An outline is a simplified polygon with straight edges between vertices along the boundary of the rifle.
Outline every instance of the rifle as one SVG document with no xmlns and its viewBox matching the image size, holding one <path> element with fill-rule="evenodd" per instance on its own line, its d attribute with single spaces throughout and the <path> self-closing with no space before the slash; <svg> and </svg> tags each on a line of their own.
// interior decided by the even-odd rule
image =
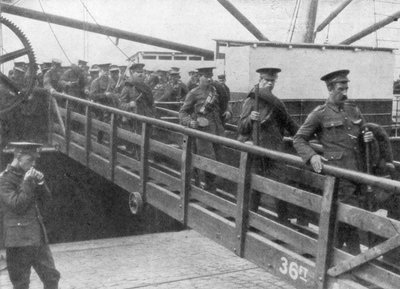
<svg viewBox="0 0 400 289">
<path fill-rule="evenodd" d="M 260 126 L 260 122 L 258 121 L 254 121 L 253 124 L 254 138 L 253 143 L 258 146 L 259 144 L 259 138 Z M 258 113 L 259 111 L 259 85 L 255 85 L 254 90 L 255 88 L 255 109 Z"/>
</svg>

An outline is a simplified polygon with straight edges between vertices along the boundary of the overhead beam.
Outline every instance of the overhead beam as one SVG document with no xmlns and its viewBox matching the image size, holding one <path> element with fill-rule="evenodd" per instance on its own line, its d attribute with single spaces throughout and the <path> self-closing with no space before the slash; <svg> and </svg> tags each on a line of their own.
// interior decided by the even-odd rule
<svg viewBox="0 0 400 289">
<path fill-rule="evenodd" d="M 59 25 L 73 28 L 110 36 L 131 41 L 169 49 L 179 51 L 190 54 L 202 56 L 208 58 L 214 58 L 214 53 L 213 51 L 174 42 L 131 32 L 106 26 L 99 25 L 82 21 L 56 15 L 10 5 L 8 4 L 2 4 L 2 13 L 6 13 L 32 19 L 51 23 Z"/>
<path fill-rule="evenodd" d="M 397 12 L 378 22 L 366 28 L 352 36 L 345 40 L 341 42 L 340 43 L 340 44 L 347 45 L 351 44 L 360 39 L 372 33 L 389 24 L 393 22 L 398 20 L 399 17 L 400 19 L 400 11 Z"/>
<path fill-rule="evenodd" d="M 307 1 L 311 1 L 308 15 L 307 28 L 306 33 L 304 38 L 304 42 L 307 43 L 313 43 L 314 41 L 314 31 L 316 23 L 316 19 L 318 10 L 318 4 L 319 0 L 309 0 Z"/>
<path fill-rule="evenodd" d="M 314 39 L 316 34 L 317 33 L 321 31 L 337 17 L 353 0 L 346 0 L 340 4 L 335 10 L 331 12 L 325 20 L 321 22 L 321 23 L 316 29 L 314 33 Z"/>
<path fill-rule="evenodd" d="M 269 39 L 260 31 L 253 25 L 251 21 L 246 18 L 236 7 L 227 0 L 218 0 L 219 3 L 229 12 L 251 33 L 260 41 L 269 41 Z"/>
</svg>

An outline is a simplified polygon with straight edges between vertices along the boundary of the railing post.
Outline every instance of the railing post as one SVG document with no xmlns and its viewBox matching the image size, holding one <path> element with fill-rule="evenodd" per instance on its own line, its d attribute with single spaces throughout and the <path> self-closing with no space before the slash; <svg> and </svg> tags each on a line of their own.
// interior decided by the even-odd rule
<svg viewBox="0 0 400 289">
<path fill-rule="evenodd" d="M 67 98 L 66 103 L 66 111 L 65 130 L 65 137 L 66 149 L 66 153 L 69 157 L 70 148 L 71 136 L 71 109 L 70 102 Z"/>
<path fill-rule="evenodd" d="M 115 168 L 117 152 L 117 146 L 118 142 L 117 133 L 117 123 L 118 117 L 115 113 L 111 113 L 111 121 L 110 142 L 110 164 L 109 162 L 110 168 L 110 179 L 113 183 L 114 179 L 115 173 Z"/>
<path fill-rule="evenodd" d="M 140 193 L 142 197 L 143 202 L 146 202 L 146 186 L 148 178 L 149 164 L 149 151 L 150 141 L 151 129 L 151 125 L 148 124 L 144 122 L 142 124 L 141 153 L 140 156 L 141 165 L 140 170 Z"/>
<path fill-rule="evenodd" d="M 326 275 L 329 268 L 330 258 L 334 241 L 335 226 L 336 220 L 336 214 L 337 210 L 336 206 L 337 194 L 337 182 L 335 177 L 329 176 L 325 181 L 322 201 L 321 204 L 321 211 L 319 225 L 319 232 L 317 253 L 316 264 L 316 275 L 317 280 L 315 280 L 318 285 L 317 289 L 324 289 L 326 285 Z"/>
<path fill-rule="evenodd" d="M 89 167 L 90 160 L 91 144 L 92 125 L 91 116 L 91 108 L 88 104 L 86 107 L 85 115 L 86 114 L 85 134 L 85 142 L 86 166 Z"/>
<path fill-rule="evenodd" d="M 52 98 L 53 97 L 51 94 L 51 93 L 46 94 L 48 95 L 48 143 L 52 145 L 53 145 L 53 132 L 54 124 L 52 112 L 53 112 L 52 107 L 53 107 Z"/>
<path fill-rule="evenodd" d="M 241 152 L 240 163 L 240 171 L 238 183 L 237 199 L 236 226 L 236 245 L 234 249 L 235 252 L 238 256 L 243 257 L 244 253 L 245 238 L 247 230 L 249 211 L 249 203 L 251 184 L 251 168 L 252 158 L 250 154 L 246 152 Z"/>
<path fill-rule="evenodd" d="M 183 149 L 181 161 L 181 202 L 180 206 L 181 210 L 181 221 L 185 227 L 187 224 L 187 214 L 190 195 L 191 184 L 192 168 L 192 152 L 193 138 L 187 135 L 184 135 L 183 142 Z"/>
</svg>

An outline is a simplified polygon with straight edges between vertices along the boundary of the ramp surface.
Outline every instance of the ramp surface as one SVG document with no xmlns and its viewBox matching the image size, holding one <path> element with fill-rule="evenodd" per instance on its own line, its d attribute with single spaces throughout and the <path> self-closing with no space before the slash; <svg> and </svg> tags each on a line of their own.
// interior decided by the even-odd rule
<svg viewBox="0 0 400 289">
<path fill-rule="evenodd" d="M 52 245 L 51 248 L 55 259 L 56 265 L 62 276 L 60 283 L 60 289 L 72 289 L 83 288 L 87 289 L 118 288 L 156 288 L 163 289 L 196 288 L 200 289 L 205 288 L 227 288 L 231 289 L 248 288 L 293 289 L 295 288 L 246 260 L 238 257 L 230 251 L 193 231 L 189 230 L 179 232 L 154 234 L 79 242 Z M 7 271 L 0 271 L 0 289 L 12 288 L 9 280 Z M 31 289 L 44 288 L 34 270 L 31 277 Z"/>
</svg>

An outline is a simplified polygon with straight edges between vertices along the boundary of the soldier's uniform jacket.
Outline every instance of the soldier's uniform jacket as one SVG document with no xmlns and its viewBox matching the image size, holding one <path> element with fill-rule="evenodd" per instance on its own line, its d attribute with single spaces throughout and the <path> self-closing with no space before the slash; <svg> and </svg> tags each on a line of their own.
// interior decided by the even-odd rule
<svg viewBox="0 0 400 289">
<path fill-rule="evenodd" d="M 48 242 L 47 235 L 39 209 L 39 204 L 51 198 L 51 194 L 45 185 L 37 185 L 33 179 L 23 180 L 25 172 L 9 165 L 0 175 L 0 203 L 3 213 L 4 242 L 6 247 L 38 246 Z"/>
<path fill-rule="evenodd" d="M 155 101 L 161 101 L 166 98 L 166 95 L 169 94 L 169 90 L 173 89 L 169 87 L 168 82 L 162 82 L 164 83 L 159 83 L 155 85 L 156 86 L 152 89 L 152 93 Z"/>
<path fill-rule="evenodd" d="M 285 134 L 285 129 L 291 136 L 295 135 L 299 127 L 297 123 L 292 118 L 287 111 L 285 105 L 275 96 L 271 94 L 263 98 L 259 97 L 260 126 L 259 137 L 259 145 L 274 150 L 283 150 L 283 138 Z M 253 129 L 253 122 L 250 118 L 251 112 L 256 110 L 255 104 L 254 91 L 252 90 L 243 105 L 242 110 L 238 124 L 239 140 L 243 142 L 250 140 L 254 141 L 255 136 L 255 132 Z"/>
<path fill-rule="evenodd" d="M 110 78 L 106 76 L 100 76 L 94 80 L 91 84 L 89 95 L 90 99 L 94 101 L 105 105 L 114 106 L 116 105 L 116 99 L 111 95 L 107 96 L 106 94 L 108 86 L 109 86 Z"/>
<path fill-rule="evenodd" d="M 214 134 L 220 135 L 224 132 L 223 124 L 221 120 L 221 116 L 226 110 L 228 106 L 226 102 L 226 97 L 220 93 L 214 85 L 210 85 L 208 90 L 204 91 L 199 87 L 195 88 L 188 93 L 184 102 L 180 110 L 179 115 L 180 121 L 182 125 L 188 126 L 192 120 L 197 120 L 198 116 L 204 117 L 208 120 L 209 124 L 208 128 L 204 130 Z M 214 95 L 215 99 L 214 103 L 211 106 L 203 115 L 200 111 L 204 104 L 209 94 Z"/>
<path fill-rule="evenodd" d="M 171 102 L 184 100 L 188 92 L 188 90 L 186 86 L 183 82 L 179 80 L 177 83 L 169 82 L 166 85 L 163 94 L 159 96 L 158 101 L 171 101 Z"/>
<path fill-rule="evenodd" d="M 61 91 L 61 86 L 59 85 L 59 81 L 61 77 L 61 71 L 55 71 L 57 70 L 53 67 L 46 72 L 44 76 L 43 81 L 44 88 L 48 89 L 49 90 L 52 88 L 59 92 Z"/>
<path fill-rule="evenodd" d="M 305 162 L 308 162 L 312 156 L 317 153 L 311 147 L 308 142 L 315 133 L 323 148 L 323 156 L 328 159 L 328 163 L 334 165 L 354 170 L 360 170 L 360 157 L 358 141 L 358 137 L 361 131 L 361 127 L 364 123 L 364 120 L 359 109 L 354 103 L 346 102 L 342 108 L 330 102 L 327 102 L 323 105 L 319 106 L 310 113 L 305 122 L 301 127 L 294 138 L 294 147 Z"/>
<path fill-rule="evenodd" d="M 189 91 L 190 91 L 198 86 L 198 83 L 195 82 L 191 80 L 189 80 L 186 86 L 187 86 L 188 90 Z"/>
<path fill-rule="evenodd" d="M 134 112 L 139 114 L 151 117 L 155 117 L 154 108 L 153 106 L 154 102 L 152 92 L 150 88 L 146 84 L 142 83 L 136 83 L 127 81 L 119 97 L 119 108 L 123 110 Z M 130 108 L 128 104 L 132 101 L 136 101 L 136 108 Z"/>
<path fill-rule="evenodd" d="M 71 69 L 69 69 L 63 73 L 60 79 L 59 84 L 65 93 L 74 96 L 81 98 L 85 98 L 84 92 L 86 84 L 86 80 L 84 75 L 82 71 L 75 69 L 69 68 Z M 72 83 L 71 85 L 68 83 Z"/>
</svg>

